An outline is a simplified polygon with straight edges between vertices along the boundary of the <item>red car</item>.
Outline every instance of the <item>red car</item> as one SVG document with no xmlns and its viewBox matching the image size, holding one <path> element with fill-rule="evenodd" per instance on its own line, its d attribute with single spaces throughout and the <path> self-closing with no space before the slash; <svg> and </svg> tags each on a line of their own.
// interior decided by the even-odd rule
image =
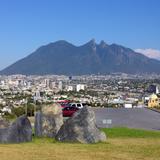
<svg viewBox="0 0 160 160">
<path fill-rule="evenodd" d="M 61 108 L 65 108 L 71 106 L 67 103 L 60 103 L 61 107 Z"/>
<path fill-rule="evenodd" d="M 71 117 L 75 112 L 79 110 L 78 108 L 74 107 L 66 107 L 62 109 L 63 115 L 65 117 Z"/>
<path fill-rule="evenodd" d="M 63 101 L 65 100 L 57 102 L 61 105 L 61 108 L 69 107 L 70 105 L 70 101 L 68 100 Z"/>
</svg>

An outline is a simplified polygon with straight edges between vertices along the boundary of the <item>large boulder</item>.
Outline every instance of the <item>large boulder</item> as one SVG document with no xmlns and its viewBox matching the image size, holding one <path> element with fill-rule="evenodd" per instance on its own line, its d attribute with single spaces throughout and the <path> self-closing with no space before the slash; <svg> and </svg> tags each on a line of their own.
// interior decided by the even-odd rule
<svg viewBox="0 0 160 160">
<path fill-rule="evenodd" d="M 65 122 L 59 131 L 56 136 L 56 138 L 58 141 L 67 142 L 72 142 L 89 143 L 96 143 L 100 141 L 106 141 L 106 137 L 105 133 L 101 132 L 97 127 L 95 121 L 95 116 L 94 112 L 91 107 L 87 107 L 87 106 L 77 112 L 70 118 Z"/>
<path fill-rule="evenodd" d="M 42 111 L 38 111 L 35 116 L 35 136 L 42 137 L 47 137 L 54 138 L 57 133 L 63 124 L 63 121 L 62 110 L 59 104 L 54 104 L 52 105 L 43 106 L 42 108 Z"/>
<path fill-rule="evenodd" d="M 27 117 L 27 116 L 24 115 L 16 119 L 16 121 L 12 123 L 9 127 L 4 128 L 0 128 L 0 143 L 15 143 L 28 142 L 32 140 L 32 128 L 30 122 Z"/>
</svg>

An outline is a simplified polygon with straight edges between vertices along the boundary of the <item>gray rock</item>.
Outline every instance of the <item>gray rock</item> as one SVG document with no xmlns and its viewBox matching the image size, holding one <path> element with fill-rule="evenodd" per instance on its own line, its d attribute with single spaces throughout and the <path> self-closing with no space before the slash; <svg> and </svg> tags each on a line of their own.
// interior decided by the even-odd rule
<svg viewBox="0 0 160 160">
<path fill-rule="evenodd" d="M 35 136 L 42 137 L 47 137 L 54 138 L 57 133 L 63 124 L 63 120 L 62 111 L 61 107 L 57 104 L 52 104 L 54 105 L 48 105 L 43 107 L 42 110 L 43 111 L 39 111 L 36 113 L 35 120 Z"/>
<path fill-rule="evenodd" d="M 105 133 L 101 132 L 97 127 L 95 123 L 95 116 L 94 112 L 91 107 L 84 107 L 84 108 L 75 113 L 72 117 L 67 120 L 66 121 L 63 125 L 59 131 L 56 136 L 56 138 L 58 141 L 67 142 L 72 142 L 89 143 L 96 143 L 100 141 L 106 141 L 106 137 Z"/>
<path fill-rule="evenodd" d="M 32 130 L 30 122 L 27 117 L 27 116 L 24 115 L 20 117 L 8 127 L 4 128 L 1 128 L 0 131 L 0 143 L 15 143 L 28 142 L 32 140 Z"/>
<path fill-rule="evenodd" d="M 38 111 L 35 116 L 35 125 L 34 123 L 35 131 L 35 136 L 40 137 L 42 136 L 42 113 L 39 111 Z"/>
</svg>

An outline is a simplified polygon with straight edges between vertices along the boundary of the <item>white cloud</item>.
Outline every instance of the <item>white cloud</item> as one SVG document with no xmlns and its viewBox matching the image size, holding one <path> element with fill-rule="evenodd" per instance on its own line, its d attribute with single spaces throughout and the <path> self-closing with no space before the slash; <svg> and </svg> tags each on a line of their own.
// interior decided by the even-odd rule
<svg viewBox="0 0 160 160">
<path fill-rule="evenodd" d="M 135 49 L 135 52 L 141 53 L 146 56 L 150 58 L 152 58 L 160 60 L 160 50 L 153 49 L 149 48 L 151 49 Z"/>
</svg>

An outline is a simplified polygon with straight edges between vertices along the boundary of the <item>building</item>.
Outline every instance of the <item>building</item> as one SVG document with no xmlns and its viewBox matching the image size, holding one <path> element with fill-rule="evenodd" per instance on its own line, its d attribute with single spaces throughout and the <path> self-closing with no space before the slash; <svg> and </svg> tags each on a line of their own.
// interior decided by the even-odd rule
<svg viewBox="0 0 160 160">
<path fill-rule="evenodd" d="M 73 91 L 74 90 L 73 86 L 69 85 L 71 86 L 67 86 L 67 91 Z"/>
<path fill-rule="evenodd" d="M 85 90 L 85 85 L 83 84 L 78 84 L 76 87 L 76 91 L 79 92 L 81 90 Z"/>
<path fill-rule="evenodd" d="M 58 88 L 61 92 L 63 89 L 63 85 L 62 81 L 59 81 L 58 86 Z"/>
<path fill-rule="evenodd" d="M 148 103 L 148 107 L 152 108 L 155 107 L 159 106 L 159 100 L 157 95 L 156 94 L 152 94 L 149 99 Z"/>
<path fill-rule="evenodd" d="M 40 91 L 37 90 L 34 95 L 34 101 L 41 100 L 41 96 Z"/>
<path fill-rule="evenodd" d="M 49 79 L 45 79 L 45 80 L 44 84 L 45 82 L 45 87 L 47 87 L 47 89 L 50 85 L 50 80 Z"/>
<path fill-rule="evenodd" d="M 124 108 L 133 108 L 133 104 L 128 102 L 129 103 L 124 103 Z"/>
<path fill-rule="evenodd" d="M 159 89 L 158 85 L 153 85 L 153 84 L 149 86 L 147 90 L 148 93 L 153 93 L 158 94 L 159 93 Z"/>
</svg>

